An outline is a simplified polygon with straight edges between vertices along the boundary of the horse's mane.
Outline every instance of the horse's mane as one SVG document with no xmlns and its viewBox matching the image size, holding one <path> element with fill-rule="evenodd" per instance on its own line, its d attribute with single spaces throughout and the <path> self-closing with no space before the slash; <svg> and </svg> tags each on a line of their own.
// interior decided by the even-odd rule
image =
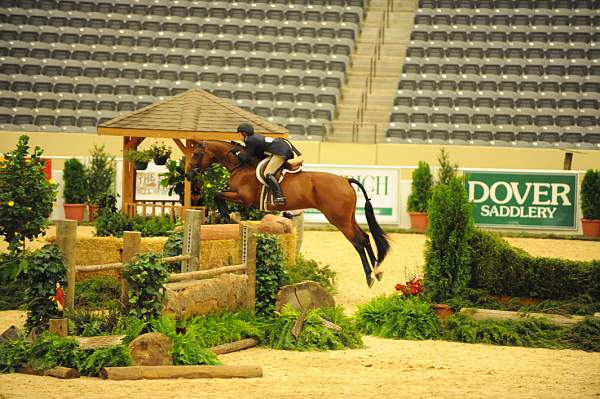
<svg viewBox="0 0 600 399">
<path fill-rule="evenodd" d="M 195 143 L 201 143 L 222 145 L 226 147 L 227 152 L 231 150 L 235 145 L 239 145 L 241 149 L 245 148 L 243 144 L 232 141 L 214 140 L 194 140 Z M 242 166 L 242 168 L 249 168 L 247 167 L 256 168 L 258 165 L 258 163 L 268 156 L 264 155 L 261 157 L 253 156 L 250 162 Z"/>
</svg>

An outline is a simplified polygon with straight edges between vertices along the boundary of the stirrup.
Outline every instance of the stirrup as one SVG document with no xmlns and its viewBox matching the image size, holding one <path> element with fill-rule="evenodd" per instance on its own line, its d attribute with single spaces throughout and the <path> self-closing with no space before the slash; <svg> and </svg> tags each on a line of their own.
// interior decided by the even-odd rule
<svg viewBox="0 0 600 399">
<path fill-rule="evenodd" d="M 272 199 L 272 204 L 275 205 L 284 205 L 286 202 L 286 198 L 284 197 L 275 197 L 275 195 Z"/>
</svg>

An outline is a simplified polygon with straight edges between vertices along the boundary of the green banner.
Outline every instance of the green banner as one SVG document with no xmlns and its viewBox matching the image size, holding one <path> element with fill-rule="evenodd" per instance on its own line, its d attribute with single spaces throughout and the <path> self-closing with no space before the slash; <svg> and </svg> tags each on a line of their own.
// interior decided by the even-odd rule
<svg viewBox="0 0 600 399">
<path fill-rule="evenodd" d="M 484 171 L 465 171 L 467 193 L 472 204 L 473 216 L 477 225 L 495 227 L 558 229 L 576 229 L 577 199 L 577 174 L 573 173 L 498 172 Z"/>
</svg>

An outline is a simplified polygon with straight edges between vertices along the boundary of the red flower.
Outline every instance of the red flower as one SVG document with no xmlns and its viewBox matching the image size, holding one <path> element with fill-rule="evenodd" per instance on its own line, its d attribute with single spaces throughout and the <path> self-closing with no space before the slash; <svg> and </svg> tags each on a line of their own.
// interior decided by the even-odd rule
<svg viewBox="0 0 600 399">
<path fill-rule="evenodd" d="M 422 280 L 414 278 L 403 284 L 399 283 L 395 285 L 395 289 L 402 292 L 403 295 L 418 295 L 424 291 L 424 290 L 421 284 Z"/>
</svg>

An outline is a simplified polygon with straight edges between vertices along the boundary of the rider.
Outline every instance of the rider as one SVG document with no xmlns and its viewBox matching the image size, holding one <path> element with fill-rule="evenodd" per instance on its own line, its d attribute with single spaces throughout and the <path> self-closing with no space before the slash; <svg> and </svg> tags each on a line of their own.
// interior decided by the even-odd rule
<svg viewBox="0 0 600 399">
<path fill-rule="evenodd" d="M 269 156 L 269 160 L 265 168 L 265 180 L 273 194 L 273 203 L 276 205 L 285 205 L 286 199 L 283 195 L 278 181 L 275 176 L 276 171 L 288 160 L 294 158 L 294 152 L 300 153 L 287 140 L 278 138 L 266 137 L 260 134 L 255 134 L 253 126 L 249 123 L 241 123 L 236 130 L 244 136 L 245 149 L 238 154 L 238 157 L 242 163 L 246 163 L 250 161 L 253 156 L 261 157 L 265 155 Z"/>
</svg>

